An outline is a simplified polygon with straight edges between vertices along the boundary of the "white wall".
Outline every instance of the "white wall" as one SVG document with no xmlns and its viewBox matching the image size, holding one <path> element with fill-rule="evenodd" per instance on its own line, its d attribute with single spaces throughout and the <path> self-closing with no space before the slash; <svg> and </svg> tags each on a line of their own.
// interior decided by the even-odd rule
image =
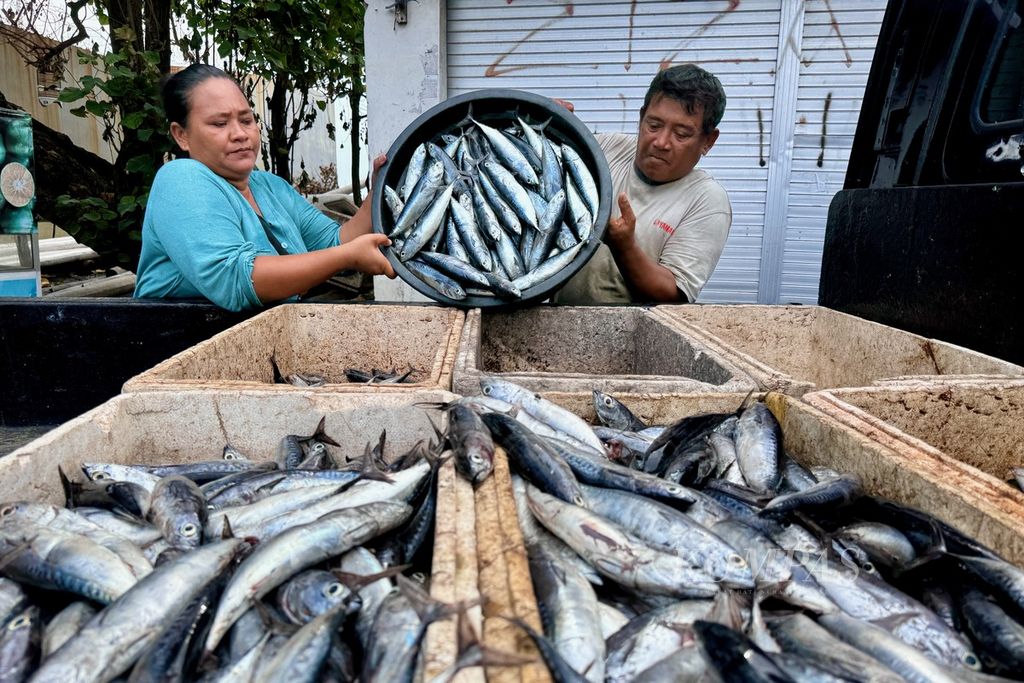
<svg viewBox="0 0 1024 683">
<path fill-rule="evenodd" d="M 416 117 L 444 99 L 446 92 L 445 76 L 446 64 L 444 51 L 445 3 L 437 0 L 409 3 L 406 25 L 396 24 L 394 11 L 387 7 L 393 4 L 392 0 L 369 0 L 365 16 L 364 39 L 366 50 L 366 68 L 368 128 L 368 156 L 372 158 L 387 151 L 394 140 Z M 376 276 L 374 283 L 375 298 L 382 301 L 430 301 L 399 280 L 392 281 Z"/>
</svg>

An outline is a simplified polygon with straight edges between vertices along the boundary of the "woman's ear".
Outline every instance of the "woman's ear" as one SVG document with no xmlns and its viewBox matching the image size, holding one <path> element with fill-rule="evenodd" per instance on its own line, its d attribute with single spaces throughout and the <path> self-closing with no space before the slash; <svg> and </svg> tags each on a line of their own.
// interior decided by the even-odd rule
<svg viewBox="0 0 1024 683">
<path fill-rule="evenodd" d="M 182 151 L 189 151 L 188 144 L 188 137 L 186 129 L 176 122 L 171 122 L 170 127 L 170 132 L 175 142 Z"/>
</svg>

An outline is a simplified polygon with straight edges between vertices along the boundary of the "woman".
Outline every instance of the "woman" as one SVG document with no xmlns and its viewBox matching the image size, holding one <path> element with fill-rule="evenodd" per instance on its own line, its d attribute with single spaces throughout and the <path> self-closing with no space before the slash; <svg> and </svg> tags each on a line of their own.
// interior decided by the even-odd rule
<svg viewBox="0 0 1024 683">
<path fill-rule="evenodd" d="M 146 208 L 135 298 L 205 298 L 231 311 L 251 309 L 299 295 L 344 269 L 395 278 L 395 272 L 379 248 L 391 244 L 387 236 L 372 233 L 368 201 L 341 228 L 310 204 L 282 178 L 254 168 L 260 144 L 259 128 L 252 111 L 238 84 L 222 70 L 206 65 L 193 65 L 172 76 L 163 86 L 162 95 L 172 137 L 188 157 L 166 163 L 155 176 Z M 383 161 L 382 157 L 375 160 L 375 170 Z"/>
</svg>

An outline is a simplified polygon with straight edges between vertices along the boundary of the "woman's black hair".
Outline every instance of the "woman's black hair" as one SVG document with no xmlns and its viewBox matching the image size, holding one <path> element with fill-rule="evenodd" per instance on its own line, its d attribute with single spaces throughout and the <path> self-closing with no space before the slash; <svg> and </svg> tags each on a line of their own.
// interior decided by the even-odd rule
<svg viewBox="0 0 1024 683">
<path fill-rule="evenodd" d="M 169 122 L 177 123 L 184 127 L 190 110 L 190 94 L 198 85 L 211 78 L 224 78 L 235 82 L 231 76 L 219 68 L 204 64 L 193 64 L 182 70 L 169 76 L 165 79 L 161 88 L 161 93 L 165 114 Z"/>
<path fill-rule="evenodd" d="M 720 80 L 709 72 L 693 64 L 682 64 L 660 71 L 653 79 L 650 85 L 640 112 L 641 119 L 655 96 L 662 94 L 680 103 L 691 115 L 696 114 L 698 109 L 703 110 L 703 120 L 702 133 L 709 134 L 716 128 L 723 117 L 726 105 L 726 96 Z"/>
</svg>

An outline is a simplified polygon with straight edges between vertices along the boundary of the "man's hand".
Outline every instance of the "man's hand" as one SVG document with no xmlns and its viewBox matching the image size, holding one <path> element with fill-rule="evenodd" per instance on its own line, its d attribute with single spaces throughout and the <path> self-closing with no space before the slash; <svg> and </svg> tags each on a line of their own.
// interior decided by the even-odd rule
<svg viewBox="0 0 1024 683">
<path fill-rule="evenodd" d="M 606 237 L 610 247 L 614 250 L 620 250 L 629 247 L 633 241 L 635 232 L 636 218 L 626 194 L 620 193 L 617 199 L 620 211 L 620 217 L 610 218 Z"/>
<path fill-rule="evenodd" d="M 635 239 L 636 217 L 625 193 L 620 193 L 617 198 L 621 216 L 609 220 L 605 238 L 617 266 L 627 286 L 638 301 L 664 303 L 686 302 L 685 296 L 677 287 L 673 273 L 642 251 Z"/>
</svg>

